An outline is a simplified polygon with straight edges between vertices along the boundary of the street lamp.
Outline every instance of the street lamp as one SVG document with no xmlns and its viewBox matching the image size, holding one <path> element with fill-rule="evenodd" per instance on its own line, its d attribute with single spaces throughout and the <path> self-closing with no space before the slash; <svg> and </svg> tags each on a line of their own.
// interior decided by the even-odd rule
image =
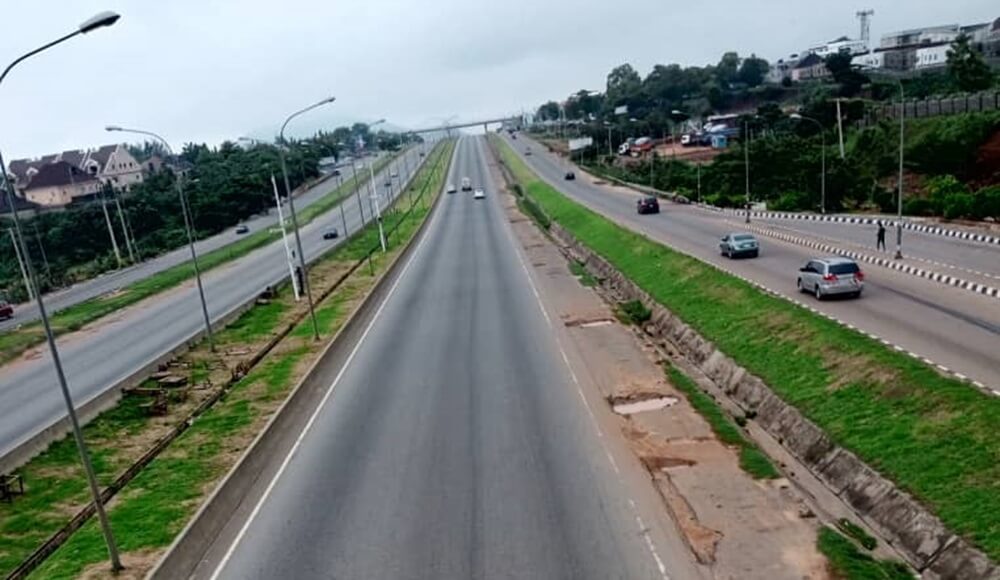
<svg viewBox="0 0 1000 580">
<path fill-rule="evenodd" d="M 744 143 L 745 165 L 745 197 L 746 211 L 745 222 L 749 224 L 751 215 L 750 173 L 749 152 L 749 121 L 744 119 L 744 132 L 743 139 Z M 756 114 L 750 117 L 754 119 L 759 118 Z"/>
<path fill-rule="evenodd" d="M 893 259 L 903 259 L 901 247 L 902 241 L 902 218 L 904 183 L 904 151 L 905 129 L 905 93 L 902 80 L 896 77 L 890 77 L 899 87 L 900 108 L 899 113 L 900 122 L 899 133 L 899 170 L 897 199 L 896 240 L 896 252 Z M 873 71 L 873 67 L 865 67 L 866 70 Z"/>
<path fill-rule="evenodd" d="M 24 239 L 13 192 L 2 156 L 0 154 L 0 173 L 13 220 L 20 251 L 23 256 L 30 284 L 34 289 L 35 298 L 68 414 L 91 494 L 108 550 L 112 571 L 118 573 L 122 568 L 115 540 L 105 511 L 97 481 L 86 444 L 83 437 L 68 384 L 43 299 Z M 81 34 L 86 34 L 97 29 L 113 25 L 121 17 L 117 13 L 105 11 L 96 15 L 81 24 L 75 31 L 24 54 L 8 65 L 0 76 L 0 84 L 15 66 L 32 56 Z"/>
<path fill-rule="evenodd" d="M 813 123 L 820 129 L 822 153 L 821 154 L 821 214 L 825 214 L 826 180 L 826 152 L 825 129 L 819 121 L 813 118 L 804 116 L 798 113 L 794 113 L 790 115 L 790 119 L 808 121 Z"/>
<path fill-rule="evenodd" d="M 182 175 L 178 172 L 175 180 L 180 201 L 184 224 L 200 299 L 207 339 L 209 343 L 210 350 L 214 351 L 214 339 L 201 276 L 194 244 L 193 221 L 188 204 L 188 200 L 183 188 Z M 144 135 L 157 140 L 166 150 L 170 156 L 175 157 L 172 149 L 167 141 L 158 134 L 148 131 L 121 127 L 109 124 L 105 129 L 110 132 L 123 132 Z"/>
<path fill-rule="evenodd" d="M 298 116 L 321 106 L 333 103 L 336 98 L 331 96 L 305 108 L 295 112 L 288 116 L 281 127 L 278 138 L 279 144 L 278 150 L 286 193 L 288 198 L 289 208 L 292 219 L 296 245 L 298 251 L 302 276 L 302 285 L 305 290 L 312 325 L 314 333 L 314 339 L 319 340 L 318 325 L 315 314 L 305 257 L 302 246 L 294 203 L 294 196 L 290 186 L 285 153 L 282 146 L 286 146 L 284 131 L 291 120 Z"/>
<path fill-rule="evenodd" d="M 370 201 L 374 201 L 375 218 L 378 226 L 380 245 L 384 254 L 387 250 L 387 247 L 378 200 L 378 190 L 376 186 L 372 160 L 369 160 L 367 164 L 370 172 Z M 369 130 L 374 127 L 384 123 L 387 119 L 383 118 L 368 125 Z"/>
<path fill-rule="evenodd" d="M 612 126 L 610 122 L 604 120 L 603 125 L 607 128 L 608 134 L 608 148 L 609 154 L 608 152 L 609 157 L 613 157 L 612 142 Z"/>
</svg>

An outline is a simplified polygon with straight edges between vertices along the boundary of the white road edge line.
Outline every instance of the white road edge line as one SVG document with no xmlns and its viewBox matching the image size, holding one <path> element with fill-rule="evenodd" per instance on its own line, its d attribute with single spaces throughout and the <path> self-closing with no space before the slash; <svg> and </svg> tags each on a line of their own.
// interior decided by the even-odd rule
<svg viewBox="0 0 1000 580">
<path fill-rule="evenodd" d="M 217 580 L 264 504 L 297 451 L 301 443 L 307 435 L 319 414 L 323 411 L 327 402 L 363 344 L 372 328 L 379 319 L 381 314 L 416 258 L 424 246 L 427 236 L 422 236 L 415 251 L 409 256 L 402 270 L 384 298 L 356 344 L 306 424 L 262 495 L 258 500 L 253 509 L 210 577 L 210 580 Z M 449 162 L 449 168 L 453 164 L 455 155 L 458 150 L 457 142 L 452 158 Z M 441 213 L 435 211 L 430 218 L 436 221 Z M 430 230 L 432 223 L 426 228 Z"/>
<path fill-rule="evenodd" d="M 572 380 L 576 384 L 577 391 L 596 431 L 602 447 L 622 487 L 626 487 L 620 470 L 605 441 L 604 434 L 597 421 L 594 413 L 584 393 L 561 342 L 558 336 L 554 331 L 553 337 Z M 642 520 L 635 503 L 631 498 L 626 497 L 639 527 L 640 535 L 642 535 L 648 550 L 655 562 L 663 580 L 670 580 L 663 562 L 659 555 L 647 529 Z M 522 251 L 514 236 L 509 220 L 505 220 L 508 235 L 540 309 L 551 327 L 548 315 L 533 278 L 527 267 Z"/>
</svg>

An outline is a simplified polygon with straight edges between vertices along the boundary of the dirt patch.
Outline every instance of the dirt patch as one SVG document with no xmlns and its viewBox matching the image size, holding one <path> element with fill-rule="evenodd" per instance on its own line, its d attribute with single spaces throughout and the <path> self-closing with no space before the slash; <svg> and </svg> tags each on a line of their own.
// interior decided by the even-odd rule
<svg viewBox="0 0 1000 580">
<path fill-rule="evenodd" d="M 124 569 L 116 574 L 112 573 L 109 562 L 105 561 L 86 567 L 79 576 L 79 580 L 105 580 L 112 577 L 118 580 L 142 580 L 155 565 L 160 555 L 160 550 L 141 550 L 121 554 L 121 562 Z"/>
<path fill-rule="evenodd" d="M 699 563 L 707 565 L 715 564 L 717 544 L 724 536 L 720 531 L 709 528 L 701 524 L 690 505 L 671 482 L 669 476 L 661 471 L 656 471 L 653 476 L 656 487 L 681 531 L 686 542 Z"/>
<path fill-rule="evenodd" d="M 824 355 L 824 368 L 837 378 L 828 386 L 829 390 L 834 391 L 853 384 L 871 385 L 883 388 L 883 396 L 894 398 L 905 396 L 910 390 L 909 386 L 900 381 L 898 374 L 887 369 L 866 357 L 845 353 L 841 351 L 832 351 Z"/>
</svg>

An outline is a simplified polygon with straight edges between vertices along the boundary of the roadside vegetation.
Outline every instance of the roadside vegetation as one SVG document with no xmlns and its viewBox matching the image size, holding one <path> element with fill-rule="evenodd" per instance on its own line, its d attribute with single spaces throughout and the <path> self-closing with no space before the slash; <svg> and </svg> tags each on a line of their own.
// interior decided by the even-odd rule
<svg viewBox="0 0 1000 580">
<path fill-rule="evenodd" d="M 446 176 L 454 143 L 438 145 L 412 184 L 384 219 L 390 249 L 386 255 L 377 250 L 340 285 L 331 291 L 333 283 L 378 247 L 378 230 L 372 223 L 316 262 L 310 272 L 315 297 L 330 292 L 316 307 L 322 341 L 314 341 L 304 302 L 295 302 L 289 287 L 281 287 L 275 295 L 258 303 L 217 335 L 215 354 L 202 343 L 169 365 L 170 371 L 188 378 L 188 388 L 170 392 L 167 415 L 151 416 L 148 408 L 157 385 L 151 380 L 84 428 L 101 485 L 107 485 L 208 398 L 228 384 L 228 390 L 115 496 L 108 513 L 130 574 L 140 577 L 147 572 L 219 481 L 232 466 L 331 339 L 425 220 Z M 25 480 L 25 495 L 0 505 L 0 575 L 7 575 L 89 501 L 74 442 L 66 437 L 19 470 Z M 57 579 L 78 577 L 86 573 L 108 576 L 106 548 L 93 517 L 31 574 L 33 578 Z M 280 339 L 258 364 L 246 370 L 245 363 L 280 335 Z"/>
<path fill-rule="evenodd" d="M 820 552 L 827 558 L 830 567 L 835 577 L 845 580 L 911 580 L 915 577 L 904 564 L 898 562 L 877 560 L 870 555 L 861 551 L 854 543 L 832 529 L 824 526 L 820 531 L 817 544 Z"/>
<path fill-rule="evenodd" d="M 741 280 L 629 230 L 568 199 L 538 177 L 500 140 L 496 140 L 504 162 L 523 188 L 551 218 L 610 263 L 754 375 L 761 377 L 783 400 L 795 406 L 840 445 L 852 451 L 932 509 L 951 530 L 964 536 L 994 559 L 1000 559 L 1000 534 L 994 514 L 1000 513 L 1000 442 L 996 437 L 996 426 L 1000 424 L 1000 399 L 986 395 L 966 383 L 939 374 L 934 368 L 807 310 L 763 292 Z"/>
<path fill-rule="evenodd" d="M 763 452 L 743 435 L 736 425 L 710 396 L 703 391 L 685 374 L 672 364 L 667 364 L 666 372 L 671 384 L 684 393 L 693 408 L 707 421 L 718 438 L 722 443 L 738 449 L 740 467 L 755 479 L 775 479 L 782 476 Z"/>
<path fill-rule="evenodd" d="M 195 276 L 192 262 L 187 261 L 127 286 L 111 294 L 96 297 L 66 308 L 49 317 L 56 336 L 75 331 L 111 313 L 181 284 Z M 280 239 L 280 231 L 274 227 L 252 233 L 233 243 L 198 256 L 199 267 L 203 273 L 244 256 L 255 250 Z M 0 334 L 0 365 L 9 362 L 45 340 L 44 330 L 40 322 L 32 322 Z M 356 186 L 365 182 L 364 176 L 360 175 L 356 178 L 348 179 L 311 205 L 300 212 L 298 218 L 300 226 L 304 226 L 320 215 L 333 208 L 351 193 Z M 386 158 L 376 162 L 374 168 L 378 171 L 388 165 L 391 159 Z"/>
</svg>

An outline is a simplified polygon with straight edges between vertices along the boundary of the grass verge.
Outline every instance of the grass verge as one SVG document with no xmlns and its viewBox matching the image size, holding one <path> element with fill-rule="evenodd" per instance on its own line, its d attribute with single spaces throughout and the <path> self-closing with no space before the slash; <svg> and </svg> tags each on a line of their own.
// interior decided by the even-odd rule
<svg viewBox="0 0 1000 580">
<path fill-rule="evenodd" d="M 868 554 L 861 552 L 851 541 L 828 527 L 824 527 L 820 531 L 817 544 L 819 550 L 827 559 L 830 567 L 835 577 L 846 580 L 911 580 L 915 577 L 904 564 L 898 562 L 877 560 Z"/>
<path fill-rule="evenodd" d="M 193 265 L 189 261 L 167 269 L 127 286 L 115 293 L 96 297 L 66 308 L 52 315 L 50 319 L 55 334 L 59 335 L 78 330 L 84 326 L 120 309 L 179 285 L 194 276 Z M 199 256 L 198 260 L 202 273 L 244 256 L 255 250 L 280 239 L 280 232 L 272 232 L 269 228 L 251 234 L 238 241 Z M 44 332 L 40 322 L 33 322 L 16 329 L 0 334 L 0 365 L 13 360 L 32 347 L 44 341 Z M 301 211 L 297 217 L 301 227 L 333 208 L 351 192 L 356 185 L 364 183 L 364 174 L 349 179 Z M 385 158 L 375 163 L 375 170 L 380 171 L 391 162 L 393 158 Z"/>
<path fill-rule="evenodd" d="M 724 412 L 712 398 L 703 391 L 685 374 L 673 365 L 667 365 L 666 370 L 670 382 L 684 394 L 694 409 L 707 421 L 718 438 L 722 443 L 739 449 L 740 467 L 756 479 L 775 479 L 782 476 L 766 456 L 752 442 L 745 438 L 736 425 Z"/>
<path fill-rule="evenodd" d="M 501 140 L 496 140 L 501 156 L 524 190 L 555 221 L 752 373 L 763 379 L 782 399 L 798 408 L 840 445 L 849 449 L 933 510 L 951 530 L 965 537 L 995 560 L 1000 560 L 1000 442 L 995 434 L 1000 421 L 1000 398 L 990 397 L 960 381 L 943 376 L 930 366 L 897 352 L 864 335 L 762 291 L 745 282 L 625 228 L 571 200 L 537 177 Z"/>
<path fill-rule="evenodd" d="M 218 402 L 200 417 L 116 496 L 109 506 L 109 514 L 130 577 L 140 577 L 154 562 L 275 411 L 326 343 L 312 341 L 312 329 L 302 302 L 296 303 L 288 288 L 282 288 L 274 298 L 260 302 L 216 336 L 217 354 L 200 345 L 170 365 L 173 373 L 187 375 L 192 386 L 184 396 L 171 397 L 169 417 L 150 417 L 143 406 L 150 399 L 140 394 L 127 394 L 118 406 L 104 413 L 84 429 L 100 482 L 106 486 L 230 376 L 235 369 L 295 320 L 302 320 Z M 10 504 L 0 503 L 0 575 L 6 575 L 71 518 L 89 500 L 74 442 L 67 438 L 56 443 L 21 469 L 27 493 Z M 374 254 L 371 272 L 365 264 L 315 307 L 322 338 L 331 338 L 429 214 L 430 202 L 441 190 L 453 146 L 450 142 L 435 149 L 412 185 L 424 185 L 426 197 L 411 209 L 409 196 L 400 196 L 396 211 L 386 216 L 385 227 L 395 232 L 389 239 L 389 252 Z M 32 573 L 34 578 L 74 578 L 82 574 L 107 575 L 105 547 L 93 518 Z M 369 226 L 324 256 L 309 270 L 314 291 L 319 295 L 378 243 L 377 228 Z"/>
<path fill-rule="evenodd" d="M 597 286 L 598 282 L 596 278 L 586 269 L 582 263 L 571 260 L 569 263 L 569 267 L 571 274 L 578 278 L 579 282 L 585 287 L 591 288 Z"/>
</svg>

